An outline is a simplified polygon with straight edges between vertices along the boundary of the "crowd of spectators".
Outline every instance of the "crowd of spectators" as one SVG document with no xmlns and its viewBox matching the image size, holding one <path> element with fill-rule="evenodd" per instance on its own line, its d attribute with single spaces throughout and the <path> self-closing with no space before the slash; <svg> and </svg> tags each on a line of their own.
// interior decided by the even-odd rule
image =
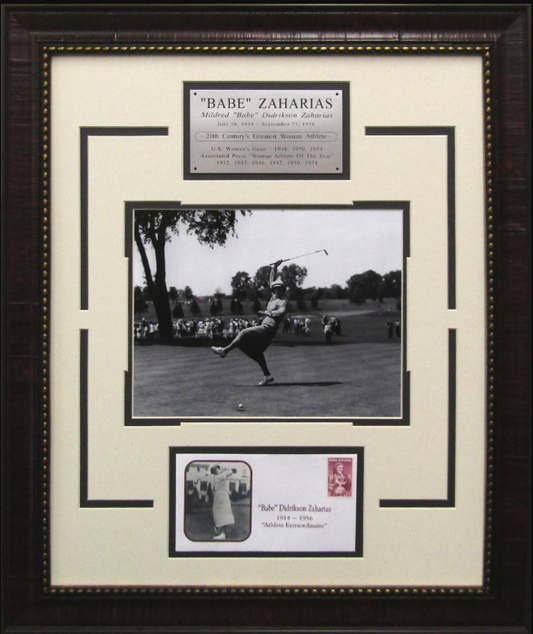
<svg viewBox="0 0 533 634">
<path fill-rule="evenodd" d="M 331 343 L 333 335 L 341 336 L 341 323 L 339 319 L 335 317 L 330 317 L 324 314 L 321 321 L 323 331 L 325 335 L 327 343 Z"/>
<path fill-rule="evenodd" d="M 259 325 L 261 319 L 257 318 L 252 321 L 244 318 L 233 318 L 227 322 L 221 316 L 201 319 L 186 319 L 182 318 L 173 320 L 173 336 L 178 339 L 191 338 L 205 338 L 212 339 L 215 337 L 232 338 L 245 328 L 252 326 Z M 157 321 L 143 319 L 134 323 L 134 339 L 137 341 L 149 341 L 159 338 L 159 326 Z"/>
<path fill-rule="evenodd" d="M 294 332 L 294 334 L 299 335 L 311 335 L 311 318 L 307 316 L 287 316 L 284 321 L 282 331 L 284 333 L 290 333 Z"/>
<path fill-rule="evenodd" d="M 178 318 L 173 320 L 173 336 L 178 339 L 204 338 L 209 339 L 217 338 L 232 339 L 242 330 L 251 326 L 258 326 L 261 322 L 261 318 L 250 319 L 236 317 L 226 320 L 219 316 L 207 318 L 195 319 Z M 297 335 L 304 336 L 311 334 L 311 318 L 307 316 L 297 316 L 287 316 L 283 322 L 282 333 L 293 333 Z M 143 319 L 134 323 L 134 338 L 137 342 L 154 340 L 159 338 L 159 326 L 157 321 Z M 321 322 L 322 329 L 329 344 L 333 335 L 341 336 L 341 323 L 338 318 L 323 315 Z M 389 329 L 389 338 L 391 335 L 391 329 Z"/>
<path fill-rule="evenodd" d="M 173 320 L 173 336 L 178 339 L 203 338 L 210 339 L 217 338 L 232 339 L 242 330 L 251 326 L 256 326 L 261 323 L 261 319 L 231 318 L 228 322 L 221 316 L 201 319 L 186 319 L 182 318 Z M 146 342 L 159 339 L 159 325 L 157 321 L 143 319 L 134 323 L 134 339 L 138 342 Z M 307 316 L 287 316 L 283 322 L 282 333 L 292 333 L 303 336 L 311 334 L 311 319 Z M 336 317 L 322 315 L 321 326 L 326 338 L 326 342 L 330 344 L 333 335 L 341 336 L 341 321 Z M 401 330 L 400 321 L 389 320 L 387 324 L 387 335 L 389 339 L 394 336 L 401 338 Z"/>
<path fill-rule="evenodd" d="M 136 321 L 134 324 L 134 340 L 151 340 L 159 338 L 159 325 L 157 321 L 142 319 L 142 321 Z"/>
</svg>

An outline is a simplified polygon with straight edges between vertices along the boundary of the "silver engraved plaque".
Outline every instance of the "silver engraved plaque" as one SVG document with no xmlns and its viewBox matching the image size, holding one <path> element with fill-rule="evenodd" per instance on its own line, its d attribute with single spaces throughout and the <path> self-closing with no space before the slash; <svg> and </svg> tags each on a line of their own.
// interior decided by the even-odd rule
<svg viewBox="0 0 533 634">
<path fill-rule="evenodd" d="M 227 83 L 185 84 L 185 178 L 348 178 L 349 148 L 348 85 L 344 83 L 297 83 L 289 84 L 248 82 L 239 84 Z"/>
</svg>

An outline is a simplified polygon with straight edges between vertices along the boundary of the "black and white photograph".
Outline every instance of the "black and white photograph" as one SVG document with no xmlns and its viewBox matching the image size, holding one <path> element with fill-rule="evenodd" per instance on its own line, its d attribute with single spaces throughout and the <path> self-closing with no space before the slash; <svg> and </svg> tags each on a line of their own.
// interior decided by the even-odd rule
<svg viewBox="0 0 533 634">
<path fill-rule="evenodd" d="M 402 273 L 404 253 L 405 216 L 401 209 L 331 208 L 137 210 L 134 215 L 133 316 L 133 417 L 239 417 L 266 418 L 331 417 L 392 418 L 402 416 Z"/>
<path fill-rule="evenodd" d="M 192 541 L 245 541 L 251 533 L 251 515 L 252 471 L 247 463 L 240 461 L 227 461 L 213 462 L 195 461 L 188 464 L 185 470 L 184 521 L 184 531 L 187 538 Z"/>
</svg>

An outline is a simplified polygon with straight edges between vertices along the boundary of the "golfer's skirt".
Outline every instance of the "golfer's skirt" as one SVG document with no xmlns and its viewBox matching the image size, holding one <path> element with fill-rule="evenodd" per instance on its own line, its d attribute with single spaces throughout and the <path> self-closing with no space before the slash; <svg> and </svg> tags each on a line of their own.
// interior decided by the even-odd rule
<svg viewBox="0 0 533 634">
<path fill-rule="evenodd" d="M 234 340 L 234 342 L 244 353 L 263 353 L 269 346 L 275 334 L 275 330 L 261 325 L 259 326 L 250 327 L 241 331 Z"/>
<path fill-rule="evenodd" d="M 222 490 L 215 492 L 214 497 L 212 511 L 213 509 L 213 517 L 214 523 L 217 528 L 223 526 L 234 524 L 235 520 L 232 512 L 230 499 L 225 486 Z"/>
</svg>

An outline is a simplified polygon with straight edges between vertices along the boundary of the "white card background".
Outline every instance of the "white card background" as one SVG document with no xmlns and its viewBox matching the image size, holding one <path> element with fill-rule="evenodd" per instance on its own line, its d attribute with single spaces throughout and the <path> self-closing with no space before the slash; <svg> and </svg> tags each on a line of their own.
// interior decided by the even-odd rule
<svg viewBox="0 0 533 634">
<path fill-rule="evenodd" d="M 252 551 L 275 552 L 339 552 L 354 553 L 356 544 L 357 464 L 357 455 L 353 455 L 353 466 L 352 497 L 328 497 L 328 457 L 347 457 L 347 454 L 284 454 L 278 455 L 266 454 L 178 454 L 176 458 L 176 551 L 243 552 Z M 189 540 L 184 532 L 184 476 L 187 465 L 195 460 L 214 462 L 228 460 L 246 462 L 252 468 L 251 534 L 244 542 L 199 542 Z M 282 506 L 306 507 L 305 511 L 283 510 Z M 324 528 L 286 526 L 288 524 L 320 525 Z M 312 506 L 331 508 L 331 511 L 311 511 Z M 261 505 L 276 507 L 271 511 L 261 510 Z M 266 527 L 267 523 L 279 524 L 284 527 Z"/>
</svg>

